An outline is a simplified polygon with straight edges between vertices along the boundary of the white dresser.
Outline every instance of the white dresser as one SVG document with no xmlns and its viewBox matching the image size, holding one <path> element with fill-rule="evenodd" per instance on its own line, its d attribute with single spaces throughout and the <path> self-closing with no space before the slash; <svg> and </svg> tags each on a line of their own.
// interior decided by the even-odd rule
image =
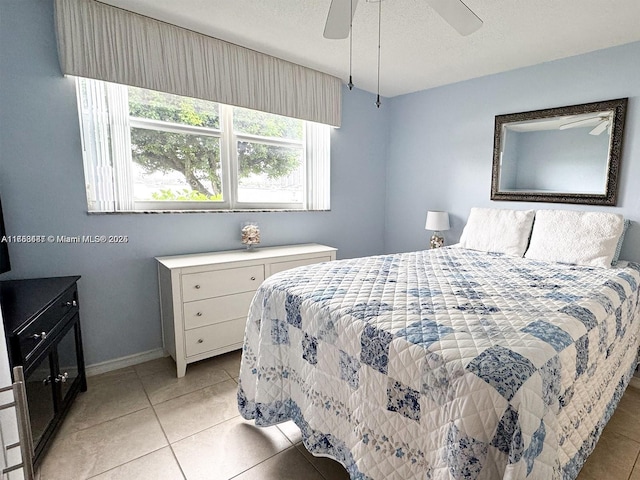
<svg viewBox="0 0 640 480">
<path fill-rule="evenodd" d="M 240 348 L 243 342 L 246 319 L 250 304 L 255 292 L 264 279 L 276 273 L 295 267 L 335 260 L 337 248 L 316 244 L 297 245 L 261 248 L 254 251 L 239 250 L 174 256 L 157 257 L 161 305 L 163 340 L 164 350 L 174 358 L 177 366 L 177 377 L 185 376 L 187 364 Z"/>
</svg>

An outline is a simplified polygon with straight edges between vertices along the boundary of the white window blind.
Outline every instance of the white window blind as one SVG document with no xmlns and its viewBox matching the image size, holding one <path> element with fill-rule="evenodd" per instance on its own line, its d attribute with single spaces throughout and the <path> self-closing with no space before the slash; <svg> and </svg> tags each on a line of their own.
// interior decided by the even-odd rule
<svg viewBox="0 0 640 480">
<path fill-rule="evenodd" d="M 310 210 L 322 210 L 329 209 L 330 185 L 330 130 L 327 126 L 307 121 L 306 127 L 307 175 L 307 208 Z"/>
<path fill-rule="evenodd" d="M 89 211 L 108 212 L 134 210 L 131 175 L 131 147 L 128 120 L 127 87 L 98 81 L 77 82 L 79 115 L 81 126 L 81 134 L 83 149 L 83 157 L 88 205 Z"/>
<path fill-rule="evenodd" d="M 336 77 L 217 39 L 92 0 L 55 0 L 55 13 L 59 59 L 63 73 L 223 103 L 334 126 L 341 126 L 341 80 Z"/>
</svg>

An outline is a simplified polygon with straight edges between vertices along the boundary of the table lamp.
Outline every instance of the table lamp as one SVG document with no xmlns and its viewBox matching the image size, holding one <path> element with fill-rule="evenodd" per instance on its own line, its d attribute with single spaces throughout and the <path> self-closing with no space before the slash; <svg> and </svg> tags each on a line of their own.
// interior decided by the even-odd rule
<svg viewBox="0 0 640 480">
<path fill-rule="evenodd" d="M 430 240 L 430 248 L 432 249 L 442 247 L 444 244 L 444 237 L 439 233 L 450 229 L 448 212 L 438 211 L 428 211 L 427 213 L 425 229 L 434 232 Z"/>
</svg>

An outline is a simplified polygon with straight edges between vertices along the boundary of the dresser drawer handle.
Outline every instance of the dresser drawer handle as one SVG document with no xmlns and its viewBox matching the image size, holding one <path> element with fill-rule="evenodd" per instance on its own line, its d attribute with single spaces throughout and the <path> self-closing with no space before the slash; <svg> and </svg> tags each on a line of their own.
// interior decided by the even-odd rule
<svg viewBox="0 0 640 480">
<path fill-rule="evenodd" d="M 70 307 L 76 307 L 77 305 L 76 299 L 72 301 L 68 301 L 63 304 L 63 306 Z"/>
<path fill-rule="evenodd" d="M 253 275 L 251 278 L 252 281 L 255 281 L 256 279 L 255 275 L 254 277 Z"/>
<path fill-rule="evenodd" d="M 197 340 L 198 345 L 199 344 L 201 344 L 205 341 L 201 338 Z"/>
<path fill-rule="evenodd" d="M 198 312 L 197 311 L 196 316 L 201 317 L 202 316 L 202 312 Z"/>
<path fill-rule="evenodd" d="M 196 289 L 200 289 L 202 287 L 198 284 L 196 284 L 194 288 Z"/>
<path fill-rule="evenodd" d="M 33 339 L 38 340 L 42 340 L 46 339 L 48 334 L 47 333 L 47 332 L 42 331 L 44 332 L 34 334 L 30 337 Z"/>
</svg>

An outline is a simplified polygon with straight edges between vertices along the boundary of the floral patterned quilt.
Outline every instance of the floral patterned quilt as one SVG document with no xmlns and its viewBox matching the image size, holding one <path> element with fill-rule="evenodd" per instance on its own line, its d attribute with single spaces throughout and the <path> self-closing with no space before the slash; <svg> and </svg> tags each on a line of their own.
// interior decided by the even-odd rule
<svg viewBox="0 0 640 480">
<path fill-rule="evenodd" d="M 575 479 L 624 391 L 637 364 L 639 340 L 639 299 L 640 265 L 624 262 L 611 269 L 555 264 L 455 248 L 336 261 L 289 270 L 268 278 L 257 291 L 248 316 L 238 392 L 238 407 L 243 416 L 264 427 L 291 419 L 300 427 L 305 447 L 315 455 L 328 456 L 342 463 L 352 479 Z"/>
</svg>

